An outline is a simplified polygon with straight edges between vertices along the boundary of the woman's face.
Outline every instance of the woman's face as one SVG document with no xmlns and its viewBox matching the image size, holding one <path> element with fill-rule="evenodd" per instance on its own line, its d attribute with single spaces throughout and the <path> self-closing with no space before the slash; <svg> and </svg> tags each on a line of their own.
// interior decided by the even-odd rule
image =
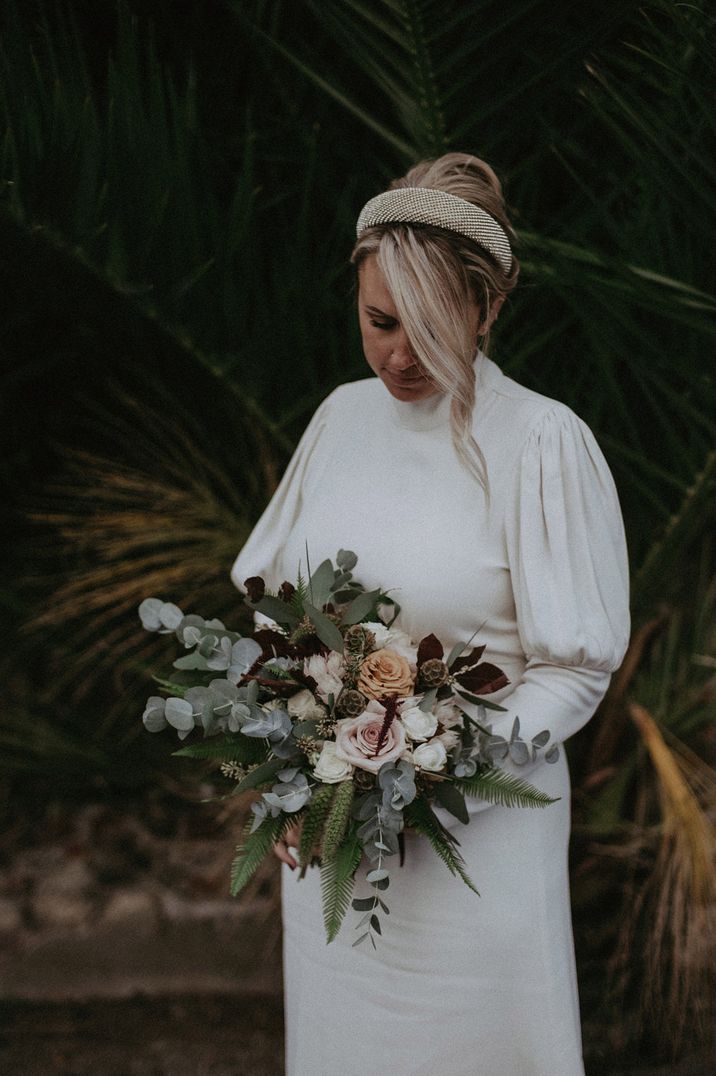
<svg viewBox="0 0 716 1076">
<path fill-rule="evenodd" d="M 365 357 L 370 367 L 394 397 L 400 400 L 411 402 L 422 400 L 438 392 L 438 387 L 428 378 L 414 354 L 404 328 L 399 322 L 397 312 L 375 254 L 371 254 L 361 263 L 358 273 L 358 294 L 359 320 Z M 474 303 L 474 323 L 470 332 L 476 337 L 480 310 Z"/>
<path fill-rule="evenodd" d="M 439 390 L 424 374 L 413 352 L 405 331 L 399 321 L 396 309 L 375 255 L 371 254 L 361 263 L 358 273 L 358 294 L 359 320 L 364 353 L 369 366 L 395 398 L 405 401 L 419 401 L 435 393 Z"/>
</svg>

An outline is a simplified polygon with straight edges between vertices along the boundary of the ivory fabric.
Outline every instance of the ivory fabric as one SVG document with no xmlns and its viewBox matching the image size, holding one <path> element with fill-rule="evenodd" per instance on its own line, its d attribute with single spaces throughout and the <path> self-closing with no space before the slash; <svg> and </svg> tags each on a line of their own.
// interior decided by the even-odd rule
<svg viewBox="0 0 716 1076">
<path fill-rule="evenodd" d="M 310 421 L 279 486 L 230 571 L 239 590 L 247 577 L 261 574 L 272 589 L 306 568 L 306 543 L 313 568 L 343 547 L 359 555 L 354 575 L 368 587 L 392 588 L 403 609 L 398 624 L 416 640 L 433 630 L 447 648 L 474 635 L 487 647 L 485 658 L 505 669 L 511 683 L 492 697 L 509 711 L 491 715 L 494 732 L 508 736 L 516 714 L 525 740 L 548 727 L 554 743 L 566 740 L 591 718 L 624 654 L 629 637 L 628 570 L 623 523 L 612 477 L 592 432 L 567 406 L 519 385 L 478 350 L 473 433 L 484 454 L 489 478 L 489 500 L 457 458 L 450 435 L 449 397 L 439 394 L 414 403 L 396 400 L 375 376 L 339 386 L 323 401 Z M 390 911 L 376 952 L 367 943 L 352 949 L 358 915 L 350 909 L 337 939 L 326 946 L 321 911 L 319 870 L 311 867 L 303 880 L 282 865 L 287 1076 L 361 1076 L 379 1070 L 398 1076 L 583 1076 L 583 1066 L 567 870 L 570 810 L 568 765 L 562 750 L 557 764 L 505 765 L 560 800 L 544 809 L 505 808 L 470 799 L 468 827 L 439 807 L 437 814 L 456 836 L 480 898 L 450 873 L 425 841 L 407 833 L 405 866 L 390 856 L 391 884 L 384 895 Z M 360 867 L 354 895 L 373 894 Z"/>
</svg>

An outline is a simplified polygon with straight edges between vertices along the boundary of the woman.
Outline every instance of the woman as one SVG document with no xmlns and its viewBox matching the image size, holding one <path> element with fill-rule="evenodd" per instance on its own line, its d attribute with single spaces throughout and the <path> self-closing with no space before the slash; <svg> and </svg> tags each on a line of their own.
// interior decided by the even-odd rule
<svg viewBox="0 0 716 1076">
<path fill-rule="evenodd" d="M 358 308 L 365 357 L 375 376 L 337 387 L 317 409 L 269 506 L 231 569 L 235 585 L 258 573 L 273 587 L 294 576 L 307 544 L 314 564 L 346 547 L 358 553 L 357 575 L 367 587 L 396 587 L 402 626 L 415 640 L 432 630 L 447 648 L 478 633 L 490 660 L 505 670 L 511 683 L 493 697 L 508 710 L 493 721 L 494 732 L 508 735 L 516 715 L 526 741 L 546 727 L 562 743 L 590 719 L 623 657 L 629 632 L 627 560 L 622 520 L 611 474 L 590 430 L 568 407 L 514 383 L 485 355 L 490 329 L 519 272 L 499 181 L 488 165 L 470 155 L 451 153 L 419 164 L 363 208 L 352 258 L 358 273 Z M 350 915 L 334 943 L 324 943 L 318 870 L 311 869 L 301 881 L 294 870 L 295 830 L 274 848 L 282 862 L 287 1076 L 388 1071 L 394 1075 L 581 1076 L 583 1068 L 567 872 L 570 808 L 568 767 L 562 751 L 556 765 L 539 761 L 511 769 L 559 800 L 544 810 L 510 809 L 472 799 L 468 826 L 438 808 L 441 820 L 457 837 L 480 898 L 450 875 L 425 841 L 406 832 L 404 865 L 391 870 L 390 920 L 379 949 L 353 948 Z M 370 894 L 363 866 L 357 876 L 356 895 Z"/>
</svg>

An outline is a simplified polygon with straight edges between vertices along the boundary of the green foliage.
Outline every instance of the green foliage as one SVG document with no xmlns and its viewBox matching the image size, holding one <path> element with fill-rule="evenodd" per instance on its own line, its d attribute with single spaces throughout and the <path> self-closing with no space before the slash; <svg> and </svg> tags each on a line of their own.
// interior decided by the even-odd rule
<svg viewBox="0 0 716 1076">
<path fill-rule="evenodd" d="M 246 824 L 242 842 L 236 849 L 237 854 L 232 862 L 230 880 L 230 891 L 232 896 L 237 896 L 251 878 L 274 844 L 294 820 L 287 814 L 281 813 L 274 817 L 267 815 L 253 833 L 249 832 L 252 819 Z"/>
<path fill-rule="evenodd" d="M 302 868 L 309 864 L 316 848 L 320 843 L 325 821 L 329 812 L 335 791 L 335 787 L 331 785 L 324 785 L 315 791 L 308 805 L 304 816 L 299 844 L 299 861 Z"/>
<path fill-rule="evenodd" d="M 232 795 L 240 794 L 248 790 L 257 789 L 264 785 L 272 783 L 277 773 L 281 770 L 286 768 L 287 764 L 285 759 L 270 758 L 266 762 L 261 763 L 248 773 L 237 785 L 233 791 Z"/>
<path fill-rule="evenodd" d="M 229 738 L 216 736 L 201 742 L 185 746 L 173 752 L 173 755 L 201 759 L 211 759 L 217 761 L 235 762 L 240 764 L 258 762 L 266 753 L 265 745 L 259 740 L 246 737 L 239 737 Z"/>
<path fill-rule="evenodd" d="M 419 833 L 429 840 L 433 848 L 446 865 L 452 874 L 458 876 L 479 896 L 479 892 L 465 870 L 464 860 L 455 847 L 457 842 L 441 823 L 428 803 L 422 797 L 418 797 L 405 807 L 404 812 L 405 821 Z"/>
<path fill-rule="evenodd" d="M 350 820 L 355 789 L 353 781 L 349 779 L 335 785 L 335 791 L 331 801 L 330 808 L 325 824 L 321 849 L 322 861 L 327 862 L 334 858 L 347 830 Z"/>
<path fill-rule="evenodd" d="M 338 933 L 350 903 L 354 885 L 354 876 L 361 859 L 362 851 L 360 841 L 352 830 L 338 849 L 334 857 L 328 861 L 321 864 L 321 889 L 323 913 L 327 942 L 333 941 Z"/>
<path fill-rule="evenodd" d="M 496 767 L 479 771 L 471 777 L 455 779 L 455 785 L 468 795 L 477 797 L 494 804 L 499 804 L 509 807 L 546 807 L 556 800 L 525 781 Z"/>
</svg>

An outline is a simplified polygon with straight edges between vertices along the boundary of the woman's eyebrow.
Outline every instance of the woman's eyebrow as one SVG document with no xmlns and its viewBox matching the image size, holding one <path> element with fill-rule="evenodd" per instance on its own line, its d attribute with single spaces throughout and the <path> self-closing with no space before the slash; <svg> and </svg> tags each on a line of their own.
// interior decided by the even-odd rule
<svg viewBox="0 0 716 1076">
<path fill-rule="evenodd" d="M 365 308 L 366 312 L 377 314 L 390 319 L 395 320 L 393 315 L 388 314 L 379 308 L 372 306 L 366 305 Z"/>
</svg>

